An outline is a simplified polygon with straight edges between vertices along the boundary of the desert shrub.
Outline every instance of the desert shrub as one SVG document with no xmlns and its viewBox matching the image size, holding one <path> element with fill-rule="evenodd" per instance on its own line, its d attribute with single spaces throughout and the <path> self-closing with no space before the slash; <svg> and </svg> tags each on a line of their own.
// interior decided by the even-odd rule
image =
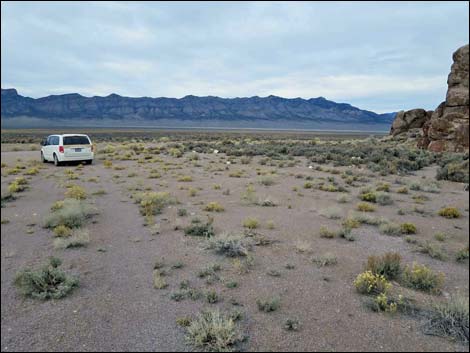
<svg viewBox="0 0 470 353">
<path fill-rule="evenodd" d="M 215 235 L 215 233 L 213 227 L 212 222 L 209 221 L 205 223 L 193 223 L 184 229 L 184 232 L 186 236 L 192 236 L 211 237 Z"/>
<path fill-rule="evenodd" d="M 104 167 L 107 168 L 111 168 L 113 164 L 112 161 L 108 160 L 104 160 L 103 163 Z"/>
<path fill-rule="evenodd" d="M 402 279 L 404 284 L 409 287 L 423 291 L 428 292 L 439 294 L 441 291 L 444 281 L 444 275 L 441 273 L 435 273 L 429 268 L 424 265 L 414 263 L 411 267 L 407 265 L 403 273 Z"/>
<path fill-rule="evenodd" d="M 310 189 L 314 187 L 312 186 L 314 186 L 312 182 L 307 182 L 305 183 L 304 183 L 303 187 L 306 189 Z"/>
<path fill-rule="evenodd" d="M 168 285 L 164 277 L 164 275 L 162 271 L 158 269 L 154 269 L 153 274 L 153 284 L 154 288 L 159 289 L 163 289 L 167 287 L 168 287 Z"/>
<path fill-rule="evenodd" d="M 187 334 L 186 338 L 187 342 L 197 348 L 216 352 L 229 351 L 233 351 L 237 344 L 243 340 L 233 320 L 230 316 L 222 314 L 217 310 L 212 311 L 204 311 L 199 314 L 197 318 L 192 320 L 187 327 Z"/>
<path fill-rule="evenodd" d="M 78 228 L 71 231 L 70 235 L 65 238 L 58 238 L 54 240 L 53 244 L 55 249 L 63 249 L 72 248 L 85 247 L 89 244 L 90 240 L 89 231 L 85 229 Z"/>
<path fill-rule="evenodd" d="M 391 285 L 383 275 L 375 274 L 370 271 L 365 271 L 357 276 L 353 284 L 358 292 L 362 294 L 375 294 L 386 293 L 390 289 Z"/>
<path fill-rule="evenodd" d="M 275 185 L 275 181 L 272 177 L 266 176 L 262 177 L 257 181 L 262 185 L 267 186 Z"/>
<path fill-rule="evenodd" d="M 448 180 L 458 182 L 469 183 L 469 157 L 468 153 L 462 154 L 449 153 L 443 157 L 439 163 L 439 168 L 437 172 L 436 178 L 439 180 Z"/>
<path fill-rule="evenodd" d="M 342 224 L 343 228 L 352 229 L 359 228 L 361 224 L 353 217 L 349 216 L 343 220 Z"/>
<path fill-rule="evenodd" d="M 456 261 L 458 262 L 462 262 L 469 259 L 469 247 L 467 244 L 467 246 L 459 250 L 456 255 Z"/>
<path fill-rule="evenodd" d="M 380 192 L 376 193 L 376 202 L 381 205 L 388 205 L 393 204 L 393 201 L 391 197 L 388 193 L 384 192 Z"/>
<path fill-rule="evenodd" d="M 312 261 L 320 267 L 329 266 L 337 264 L 337 258 L 334 254 L 330 253 L 325 253 L 325 254 L 315 257 Z"/>
<path fill-rule="evenodd" d="M 403 234 L 416 234 L 417 232 L 417 228 L 414 224 L 409 222 L 405 222 L 400 225 L 400 232 Z"/>
<path fill-rule="evenodd" d="M 403 186 L 396 190 L 397 193 L 404 194 L 408 194 L 408 190 L 407 187 Z"/>
<path fill-rule="evenodd" d="M 357 210 L 364 212 L 371 212 L 375 211 L 375 207 L 369 203 L 363 202 L 361 202 L 356 205 Z"/>
<path fill-rule="evenodd" d="M 320 215 L 324 216 L 330 219 L 337 219 L 341 218 L 342 212 L 342 211 L 340 208 L 336 207 L 332 206 L 334 207 L 329 207 L 325 209 L 320 210 Z"/>
<path fill-rule="evenodd" d="M 177 215 L 181 217 L 184 217 L 188 215 L 188 211 L 186 209 L 182 208 L 181 208 L 177 210 Z"/>
<path fill-rule="evenodd" d="M 386 279 L 390 280 L 398 278 L 402 271 L 401 264 L 401 255 L 397 253 L 393 253 L 389 252 L 381 256 L 369 256 L 367 262 L 365 270 L 369 271 L 376 275 L 380 275 L 385 277 Z"/>
<path fill-rule="evenodd" d="M 385 182 L 381 182 L 383 183 L 378 183 L 376 187 L 376 191 L 380 191 L 389 192 L 390 190 L 390 184 Z"/>
<path fill-rule="evenodd" d="M 319 231 L 320 237 L 325 238 L 333 238 L 338 234 L 335 232 L 330 230 L 325 226 L 321 226 Z"/>
<path fill-rule="evenodd" d="M 350 201 L 350 199 L 348 195 L 346 194 L 342 194 L 344 195 L 339 195 L 336 199 L 337 202 L 340 203 L 346 203 Z"/>
<path fill-rule="evenodd" d="M 284 324 L 284 329 L 288 331 L 298 331 L 300 327 L 300 324 L 298 320 L 294 319 L 287 319 Z"/>
<path fill-rule="evenodd" d="M 210 290 L 205 294 L 206 300 L 209 304 L 213 304 L 218 302 L 220 300 L 219 296 L 215 290 Z"/>
<path fill-rule="evenodd" d="M 59 200 L 59 201 L 54 202 L 52 206 L 51 207 L 51 211 L 56 211 L 62 208 L 63 208 L 64 204 L 64 201 L 63 200 Z"/>
<path fill-rule="evenodd" d="M 435 304 L 424 327 L 424 332 L 427 334 L 451 338 L 466 343 L 469 341 L 469 302 L 468 297 L 460 296 L 452 296 L 447 302 Z"/>
<path fill-rule="evenodd" d="M 377 194 L 374 192 L 366 192 L 368 193 L 363 193 L 359 195 L 360 199 L 364 201 L 366 201 L 376 203 Z"/>
<path fill-rule="evenodd" d="M 6 207 L 6 203 L 14 200 L 17 198 L 12 194 L 14 193 L 9 192 L 8 193 L 2 194 L 1 197 L 1 208 L 2 208 Z"/>
<path fill-rule="evenodd" d="M 217 263 L 213 263 L 206 266 L 200 270 L 198 271 L 197 276 L 200 278 L 206 278 L 207 282 L 212 282 L 219 279 L 219 277 L 217 273 L 221 270 L 221 266 Z"/>
<path fill-rule="evenodd" d="M 255 203 L 259 206 L 266 207 L 275 207 L 277 206 L 277 202 L 268 197 L 263 200 L 260 200 Z"/>
<path fill-rule="evenodd" d="M 17 178 L 9 184 L 8 189 L 9 193 L 16 193 L 23 192 L 27 187 L 28 182 L 27 181 L 24 177 L 20 177 L 18 178 Z"/>
<path fill-rule="evenodd" d="M 247 241 L 244 235 L 237 235 L 225 233 L 212 237 L 208 240 L 207 245 L 207 249 L 213 249 L 216 253 L 225 255 L 229 257 L 246 256 L 248 253 L 248 249 Z"/>
<path fill-rule="evenodd" d="M 46 218 L 43 225 L 47 228 L 54 228 L 61 225 L 71 228 L 76 228 L 80 227 L 84 224 L 86 220 L 90 218 L 96 214 L 96 209 L 90 205 L 81 200 L 71 199 L 65 199 L 61 208 L 51 212 Z"/>
<path fill-rule="evenodd" d="M 254 187 L 251 185 L 249 185 L 241 196 L 241 200 L 246 203 L 249 204 L 255 204 L 257 203 L 257 199 Z"/>
<path fill-rule="evenodd" d="M 400 235 L 401 233 L 401 229 L 400 225 L 390 222 L 384 222 L 379 225 L 379 231 L 384 234 L 389 235 Z"/>
<path fill-rule="evenodd" d="M 243 227 L 250 229 L 254 229 L 258 228 L 259 224 L 259 222 L 256 218 L 248 217 L 243 222 Z"/>
<path fill-rule="evenodd" d="M 60 224 L 56 226 L 53 231 L 55 236 L 58 237 L 67 237 L 71 235 L 72 229 L 67 226 L 63 225 L 64 224 Z"/>
<path fill-rule="evenodd" d="M 399 306 L 403 305 L 403 300 L 401 294 L 398 298 L 398 300 L 395 300 L 384 293 L 379 293 L 374 299 L 372 305 L 372 310 L 379 312 L 393 313 L 397 312 Z"/>
<path fill-rule="evenodd" d="M 239 258 L 235 258 L 233 261 L 233 266 L 236 272 L 241 275 L 241 274 L 245 274 L 247 273 L 254 267 L 255 263 L 254 257 L 250 254 L 249 255 L 243 258 L 243 261 Z"/>
<path fill-rule="evenodd" d="M 176 148 L 171 148 L 169 149 L 168 150 L 168 154 L 173 157 L 178 158 L 182 157 L 183 153 L 180 149 Z"/>
<path fill-rule="evenodd" d="M 25 172 L 25 175 L 35 175 L 39 173 L 39 169 L 37 167 L 33 167 L 31 168 Z"/>
<path fill-rule="evenodd" d="M 224 211 L 224 207 L 217 202 L 210 202 L 205 206 L 204 210 L 210 212 L 220 212 Z"/>
<path fill-rule="evenodd" d="M 135 199 L 139 204 L 141 214 L 147 217 L 154 215 L 160 214 L 164 208 L 168 205 L 176 203 L 176 200 L 170 196 L 170 194 L 166 192 L 147 192 L 142 194 L 137 195 Z"/>
<path fill-rule="evenodd" d="M 191 188 L 188 189 L 189 196 L 192 197 L 196 196 L 197 194 L 197 189 L 191 187 Z"/>
<path fill-rule="evenodd" d="M 439 232 L 435 234 L 434 237 L 437 241 L 444 242 L 446 240 L 447 236 L 446 234 L 442 232 Z"/>
<path fill-rule="evenodd" d="M 265 312 L 272 312 L 278 310 L 280 306 L 280 301 L 279 297 L 270 297 L 272 298 L 268 298 L 258 299 L 256 302 L 259 310 Z"/>
<path fill-rule="evenodd" d="M 84 188 L 78 185 L 73 185 L 69 187 L 68 187 L 65 193 L 65 197 L 68 198 L 80 200 L 83 200 L 87 198 L 87 196 L 86 192 Z"/>
<path fill-rule="evenodd" d="M 14 281 L 15 286 L 17 287 L 21 294 L 25 296 L 44 300 L 49 299 L 58 299 L 65 296 L 76 287 L 78 286 L 78 279 L 71 277 L 58 268 L 62 264 L 60 259 L 51 257 L 48 264 L 38 270 L 26 269 L 22 270 L 16 274 Z"/>
<path fill-rule="evenodd" d="M 381 218 L 375 217 L 372 216 L 364 213 L 351 213 L 350 217 L 361 224 L 365 224 L 377 226 L 378 225 L 385 222 L 385 220 Z"/>
<path fill-rule="evenodd" d="M 453 207 L 446 207 L 441 209 L 440 209 L 438 213 L 440 216 L 451 219 L 452 218 L 459 218 L 461 215 L 460 211 L 457 208 Z"/>
<path fill-rule="evenodd" d="M 193 180 L 193 178 L 189 175 L 180 175 L 177 179 L 177 181 L 182 182 L 192 182 Z"/>
<path fill-rule="evenodd" d="M 426 254 L 433 258 L 443 261 L 447 258 L 443 250 L 438 246 L 428 241 L 426 241 L 418 244 L 418 248 L 419 252 Z"/>
</svg>

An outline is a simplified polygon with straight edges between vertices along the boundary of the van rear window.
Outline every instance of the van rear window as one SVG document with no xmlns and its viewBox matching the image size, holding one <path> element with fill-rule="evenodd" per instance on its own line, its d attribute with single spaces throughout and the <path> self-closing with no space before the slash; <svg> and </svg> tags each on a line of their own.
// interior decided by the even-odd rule
<svg viewBox="0 0 470 353">
<path fill-rule="evenodd" d="M 63 137 L 63 144 L 66 145 L 89 145 L 90 143 L 89 139 L 85 136 L 67 136 Z"/>
</svg>

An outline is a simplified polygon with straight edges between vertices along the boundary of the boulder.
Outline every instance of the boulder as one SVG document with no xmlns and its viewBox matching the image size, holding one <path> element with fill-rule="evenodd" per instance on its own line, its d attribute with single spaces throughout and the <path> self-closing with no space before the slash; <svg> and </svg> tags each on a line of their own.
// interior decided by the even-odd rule
<svg viewBox="0 0 470 353">
<path fill-rule="evenodd" d="M 430 117 L 430 113 L 423 109 L 414 109 L 407 111 L 401 111 L 397 113 L 392 125 L 390 133 L 394 136 L 407 132 L 412 129 L 422 128 L 425 123 Z"/>
</svg>

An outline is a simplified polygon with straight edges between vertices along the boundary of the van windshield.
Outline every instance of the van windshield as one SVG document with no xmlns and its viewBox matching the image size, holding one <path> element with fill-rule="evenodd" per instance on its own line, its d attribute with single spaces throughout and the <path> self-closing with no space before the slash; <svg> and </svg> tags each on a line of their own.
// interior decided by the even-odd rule
<svg viewBox="0 0 470 353">
<path fill-rule="evenodd" d="M 66 145 L 89 145 L 90 143 L 89 139 L 85 136 L 67 136 L 63 137 L 63 144 Z"/>
</svg>

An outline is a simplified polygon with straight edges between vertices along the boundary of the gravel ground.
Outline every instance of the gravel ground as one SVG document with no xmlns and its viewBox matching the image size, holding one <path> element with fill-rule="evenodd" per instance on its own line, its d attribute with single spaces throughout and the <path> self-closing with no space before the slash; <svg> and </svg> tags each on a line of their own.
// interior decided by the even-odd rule
<svg viewBox="0 0 470 353">
<path fill-rule="evenodd" d="M 148 179 L 148 170 L 159 166 L 131 161 L 113 161 L 114 166 L 123 166 L 124 170 L 105 169 L 101 160 L 76 172 L 82 175 L 76 183 L 84 186 L 89 193 L 103 188 L 107 194 L 89 197 L 100 213 L 89 226 L 91 241 L 88 247 L 74 250 L 55 250 L 52 245 L 52 233 L 40 225 L 54 202 L 64 198 L 65 171 L 76 166 L 55 167 L 47 163 L 39 174 L 30 178 L 30 187 L 2 210 L 2 218 L 11 221 L 1 226 L 1 350 L 6 351 L 187 351 L 194 349 L 185 343 L 184 330 L 176 325 L 176 318 L 196 315 L 201 309 L 218 307 L 228 311 L 233 309 L 232 301 L 236 300 L 244 314 L 239 327 L 249 338 L 238 349 L 257 351 L 467 351 L 469 347 L 446 339 L 423 335 L 419 320 L 401 315 L 375 314 L 363 304 L 364 297 L 356 293 L 352 283 L 369 255 L 395 251 L 401 254 L 405 263 L 418 261 L 446 274 L 444 297 L 459 292 L 468 293 L 469 263 L 458 264 L 451 258 L 447 261 L 438 261 L 418 252 L 402 238 L 380 235 L 376 227 L 366 226 L 354 230 L 356 241 L 319 238 L 319 226 L 337 227 L 342 221 L 329 219 L 320 214 L 326 207 L 337 206 L 345 216 L 356 205 L 358 189 L 353 189 L 350 203 L 340 204 L 335 201 L 337 194 L 302 188 L 305 179 L 296 179 L 295 174 L 326 176 L 331 174 L 309 170 L 304 160 L 295 167 L 279 168 L 274 185 L 267 187 L 258 184 L 255 166 L 269 171 L 274 168 L 258 165 L 255 158 L 250 165 L 225 165 L 216 155 L 205 155 L 197 162 L 202 166 L 196 167 L 182 159 L 162 158 L 178 169 L 163 171 L 161 179 Z M 415 204 L 410 195 L 391 193 L 395 203 L 389 206 L 379 206 L 376 214 L 399 222 L 410 221 L 418 226 L 417 239 L 431 239 L 438 230 L 452 235 L 443 245 L 451 255 L 468 243 L 468 193 L 457 183 L 442 182 L 440 194 L 425 193 L 431 198 L 422 206 L 431 213 L 427 217 L 410 211 L 403 216 L 397 214 L 397 208 L 411 209 Z M 224 206 L 225 212 L 211 213 L 216 231 L 240 232 L 242 221 L 249 216 L 255 216 L 262 224 L 258 232 L 277 242 L 267 246 L 254 248 L 255 267 L 247 274 L 240 275 L 234 271 L 231 261 L 204 250 L 200 239 L 185 237 L 181 230 L 195 214 L 204 219 L 203 205 L 215 200 Z M 50 254 L 62 258 L 67 271 L 80 277 L 80 286 L 64 299 L 43 302 L 21 297 L 12 284 L 15 273 L 22 267 L 42 264 Z M 166 208 L 156 219 L 159 225 L 159 234 L 153 235 L 130 196 L 128 188 L 139 184 L 171 192 L 181 203 Z M 174 302 L 168 296 L 185 279 L 202 290 L 215 289 L 223 299 L 211 306 L 203 300 Z M 278 207 L 244 206 L 239 200 L 248 183 L 253 181 L 258 197 L 268 196 L 280 203 Z M 157 291 L 152 284 L 152 269 L 157 258 L 167 263 L 169 288 Z M 208 286 L 196 276 L 198 270 L 212 262 L 222 263 L 221 281 Z M 40 158 L 37 151 L 1 152 L 2 161 L 9 166 Z M 257 298 L 273 295 L 281 297 L 281 308 L 268 315 L 257 310 Z M 320 268 L 312 264 L 311 257 L 332 251 L 338 258 L 338 265 Z M 454 205 L 463 211 L 463 217 L 455 220 L 442 219 L 435 212 L 445 205 Z M 436 168 L 427 168 L 412 176 L 404 177 L 402 181 L 432 179 Z M 286 318 L 297 318 L 301 324 L 299 332 L 288 332 L 282 328 Z M 301 255 L 295 251 L 295 244 L 300 241 L 310 244 L 313 252 Z M 194 181 L 186 183 L 176 181 L 174 174 L 192 175 Z M 2 168 L 2 194 L 15 175 L 5 176 Z M 246 169 L 246 177 L 230 178 L 228 172 Z M 437 298 L 413 292 L 414 296 L 424 303 Z M 228 289 L 222 283 L 236 279 L 239 288 Z M 187 208 L 189 217 L 177 217 L 177 208 Z M 201 188 L 195 197 L 189 197 L 187 187 Z M 182 269 L 170 269 L 169 265 L 181 260 L 185 265 Z M 280 271 L 280 277 L 266 275 L 271 270 Z M 265 226 L 269 219 L 276 225 L 273 230 Z M 223 167 L 219 172 L 207 169 L 216 165 Z M 303 197 L 291 190 L 297 185 Z M 395 176 L 380 178 L 393 183 Z M 295 269 L 285 269 L 287 263 L 295 265 Z M 213 184 L 221 184 L 221 190 L 214 189 Z M 98 182 L 87 181 L 92 177 L 98 177 Z M 379 180 L 372 177 L 371 186 Z M 229 187 L 230 195 L 222 194 Z M 133 171 L 137 176 L 126 177 Z"/>
</svg>

